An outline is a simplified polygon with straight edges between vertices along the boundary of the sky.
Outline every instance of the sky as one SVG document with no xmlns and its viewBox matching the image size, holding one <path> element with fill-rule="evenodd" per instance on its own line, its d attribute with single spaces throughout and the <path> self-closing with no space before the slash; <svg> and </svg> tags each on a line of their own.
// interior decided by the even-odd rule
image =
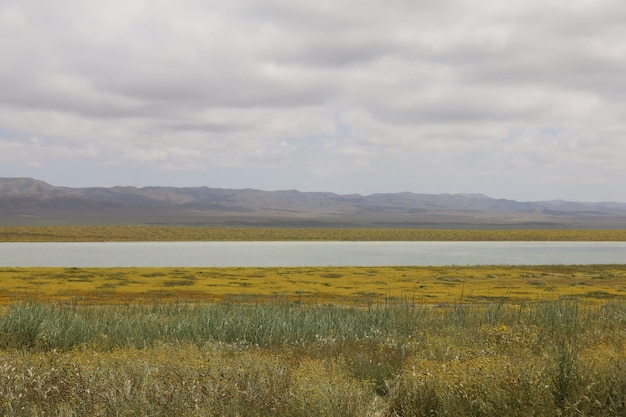
<svg viewBox="0 0 626 417">
<path fill-rule="evenodd" d="M 528 201 L 560 199 L 579 201 L 626 201 L 626 2 L 620 0 L 111 0 L 0 0 L 0 177 L 32 177 L 60 186 L 197 186 L 369 194 L 382 192 L 451 193 L 482 193 L 492 197 Z"/>
</svg>

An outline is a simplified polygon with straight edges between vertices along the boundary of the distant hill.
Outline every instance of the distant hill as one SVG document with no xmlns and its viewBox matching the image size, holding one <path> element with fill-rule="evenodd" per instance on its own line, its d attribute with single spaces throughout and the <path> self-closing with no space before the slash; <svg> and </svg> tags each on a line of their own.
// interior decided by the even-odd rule
<svg viewBox="0 0 626 417">
<path fill-rule="evenodd" d="M 301 226 L 467 228 L 593 228 L 626 228 L 626 204 L 613 202 L 589 203 L 560 201 L 523 202 L 493 198 L 480 194 L 444 194 L 386 193 L 363 196 L 358 194 L 342 195 L 327 192 L 265 191 L 250 189 L 226 189 L 202 187 L 100 187 L 80 188 L 58 187 L 32 178 L 0 178 L 0 225 L 87 224 L 251 225 L 264 226 Z"/>
</svg>

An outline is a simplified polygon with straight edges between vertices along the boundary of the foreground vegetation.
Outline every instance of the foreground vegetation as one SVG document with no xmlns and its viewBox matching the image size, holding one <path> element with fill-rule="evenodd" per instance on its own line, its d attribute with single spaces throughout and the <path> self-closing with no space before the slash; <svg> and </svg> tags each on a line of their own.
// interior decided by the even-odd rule
<svg viewBox="0 0 626 417">
<path fill-rule="evenodd" d="M 277 416 L 406 417 L 429 416 L 481 417 L 504 416 L 626 416 L 626 265 L 555 266 L 262 268 L 0 268 L 0 415 L 9 417 L 42 416 Z"/>
<path fill-rule="evenodd" d="M 277 240 L 284 241 L 299 240 L 312 241 L 316 240 L 357 241 L 626 241 L 626 229 L 620 230 L 476 230 L 366 228 L 289 228 L 235 227 L 227 228 L 199 227 L 149 226 L 0 226 L 0 242 L 36 241 L 264 241 Z"/>
<path fill-rule="evenodd" d="M 0 415 L 7 416 L 55 415 L 60 416 L 363 416 L 391 417 L 426 416 L 621 416 L 626 414 L 626 302 L 590 304 L 564 300 L 518 305 L 494 303 L 488 305 L 456 304 L 438 307 L 395 301 L 368 306 L 306 304 L 287 302 L 252 304 L 219 303 L 215 304 L 156 303 L 151 305 L 83 306 L 72 304 L 15 303 L 0 318 Z"/>
</svg>

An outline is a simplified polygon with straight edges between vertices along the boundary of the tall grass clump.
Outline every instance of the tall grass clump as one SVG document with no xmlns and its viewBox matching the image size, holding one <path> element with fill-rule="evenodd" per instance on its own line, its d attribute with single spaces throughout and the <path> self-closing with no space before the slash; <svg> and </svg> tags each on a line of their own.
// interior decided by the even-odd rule
<svg viewBox="0 0 626 417">
<path fill-rule="evenodd" d="M 0 414 L 4 416 L 32 416 L 36 415 L 81 416 L 292 416 L 327 415 L 360 417 L 366 415 L 370 397 L 366 386 L 344 375 L 335 364 L 308 360 L 295 364 L 286 357 L 255 351 L 228 351 L 218 347 L 201 349 L 193 345 L 182 344 L 177 346 L 163 345 L 147 351 L 131 348 L 126 348 L 110 352 L 95 352 L 87 350 L 41 355 L 23 353 L 17 357 L 0 361 Z"/>
<path fill-rule="evenodd" d="M 464 305 L 461 316 L 457 306 L 444 313 L 443 326 L 427 341 L 427 346 L 409 355 L 400 372 L 391 382 L 387 413 L 388 416 L 527 416 L 611 416 L 626 415 L 626 328 L 624 322 L 625 304 L 589 305 L 583 306 L 570 301 L 559 301 L 532 306 L 505 306 L 501 309 L 500 320 L 494 321 L 492 311 Z"/>
<path fill-rule="evenodd" d="M 418 325 L 426 307 L 417 309 L 402 306 L 373 308 L 366 310 L 356 307 L 325 305 L 302 306 L 293 303 L 257 304 L 237 304 L 225 303 L 209 305 L 185 304 L 170 304 L 78 307 L 70 305 L 54 304 L 25 303 L 10 306 L 0 321 L 0 348 L 70 349 L 77 346 L 92 345 L 107 349 L 129 346 L 148 347 L 161 342 L 186 342 L 200 344 L 210 341 L 254 346 L 269 347 L 311 343 L 320 340 L 361 340 L 384 337 L 410 337 Z"/>
</svg>

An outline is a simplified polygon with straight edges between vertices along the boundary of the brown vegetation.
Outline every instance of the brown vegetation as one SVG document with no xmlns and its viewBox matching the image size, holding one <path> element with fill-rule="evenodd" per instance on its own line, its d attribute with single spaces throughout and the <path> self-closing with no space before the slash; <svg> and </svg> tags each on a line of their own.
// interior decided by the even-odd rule
<svg viewBox="0 0 626 417">
<path fill-rule="evenodd" d="M 252 227 L 185 227 L 163 226 L 0 226 L 0 242 L 37 241 L 257 241 L 269 241 L 273 240 L 288 241 L 298 240 L 309 241 L 321 240 L 344 241 L 626 241 L 626 230 L 468 230 L 392 228 L 274 228 Z"/>
</svg>

